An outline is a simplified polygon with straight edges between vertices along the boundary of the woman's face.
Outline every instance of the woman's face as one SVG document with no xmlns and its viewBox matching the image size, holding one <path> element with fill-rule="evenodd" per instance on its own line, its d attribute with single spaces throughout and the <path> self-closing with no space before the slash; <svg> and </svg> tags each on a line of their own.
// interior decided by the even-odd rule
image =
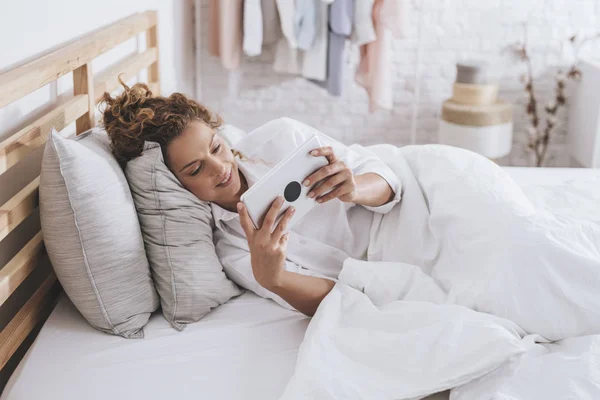
<svg viewBox="0 0 600 400">
<path fill-rule="evenodd" d="M 183 132 L 169 144 L 167 152 L 169 167 L 184 187 L 200 199 L 216 203 L 224 208 L 235 209 L 235 205 L 243 192 L 243 187 L 235 160 L 230 148 L 225 141 L 208 126 L 200 121 L 192 121 Z"/>
</svg>

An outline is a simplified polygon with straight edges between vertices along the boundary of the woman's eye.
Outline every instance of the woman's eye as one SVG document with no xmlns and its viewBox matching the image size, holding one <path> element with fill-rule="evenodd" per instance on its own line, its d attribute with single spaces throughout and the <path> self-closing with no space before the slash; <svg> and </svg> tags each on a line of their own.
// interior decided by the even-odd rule
<svg viewBox="0 0 600 400">
<path fill-rule="evenodd" d="M 221 147 L 221 145 L 217 145 L 213 150 L 213 154 L 214 154 L 218 153 Z"/>
<path fill-rule="evenodd" d="M 194 176 L 198 174 L 201 168 L 201 165 L 200 165 L 194 169 L 190 174 L 190 175 Z"/>
</svg>

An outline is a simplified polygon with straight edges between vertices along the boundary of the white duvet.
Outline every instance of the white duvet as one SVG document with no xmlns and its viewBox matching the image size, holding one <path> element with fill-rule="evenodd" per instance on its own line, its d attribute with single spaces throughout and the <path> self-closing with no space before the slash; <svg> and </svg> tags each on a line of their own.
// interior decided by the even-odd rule
<svg viewBox="0 0 600 400">
<path fill-rule="evenodd" d="M 600 399 L 600 226 L 593 222 L 549 214 L 535 208 L 515 182 L 499 167 L 485 158 L 463 150 L 437 145 L 399 148 L 382 145 L 357 150 L 372 151 L 391 167 L 400 178 L 403 186 L 402 202 L 387 215 L 377 215 L 371 232 L 372 238 L 367 261 L 347 259 L 338 283 L 323 301 L 309 326 L 299 352 L 295 371 L 281 399 L 417 399 L 452 387 L 450 399 Z"/>
</svg>

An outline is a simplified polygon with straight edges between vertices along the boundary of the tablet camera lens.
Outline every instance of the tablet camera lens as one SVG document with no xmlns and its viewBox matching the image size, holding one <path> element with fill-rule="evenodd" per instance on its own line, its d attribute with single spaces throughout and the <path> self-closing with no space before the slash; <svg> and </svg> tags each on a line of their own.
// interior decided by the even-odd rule
<svg viewBox="0 0 600 400">
<path fill-rule="evenodd" d="M 291 203 L 292 202 L 296 201 L 299 197 L 301 192 L 301 184 L 295 181 L 291 181 L 293 182 L 288 183 L 284 191 L 284 197 L 286 201 Z"/>
</svg>

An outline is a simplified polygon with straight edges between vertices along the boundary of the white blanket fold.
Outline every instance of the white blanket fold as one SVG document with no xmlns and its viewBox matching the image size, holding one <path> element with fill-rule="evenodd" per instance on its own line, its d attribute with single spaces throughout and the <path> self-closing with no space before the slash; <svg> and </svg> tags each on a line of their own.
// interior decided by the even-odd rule
<svg viewBox="0 0 600 400">
<path fill-rule="evenodd" d="M 413 399 L 453 387 L 452 400 L 543 398 L 526 396 L 534 392 L 536 384 L 522 374 L 543 367 L 550 375 L 571 368 L 569 378 L 552 382 L 556 393 L 579 390 L 588 398 L 600 398 L 600 371 L 597 346 L 600 328 L 600 226 L 585 221 L 556 217 L 535 209 L 515 182 L 499 167 L 485 158 L 464 150 L 436 145 L 399 148 L 383 145 L 357 150 L 373 152 L 391 167 L 403 184 L 402 201 L 389 214 L 377 216 L 372 228 L 368 261 L 346 260 L 338 283 L 322 303 L 310 324 L 300 349 L 295 372 L 281 399 Z M 570 351 L 583 361 L 576 365 L 562 351 Z"/>
</svg>

